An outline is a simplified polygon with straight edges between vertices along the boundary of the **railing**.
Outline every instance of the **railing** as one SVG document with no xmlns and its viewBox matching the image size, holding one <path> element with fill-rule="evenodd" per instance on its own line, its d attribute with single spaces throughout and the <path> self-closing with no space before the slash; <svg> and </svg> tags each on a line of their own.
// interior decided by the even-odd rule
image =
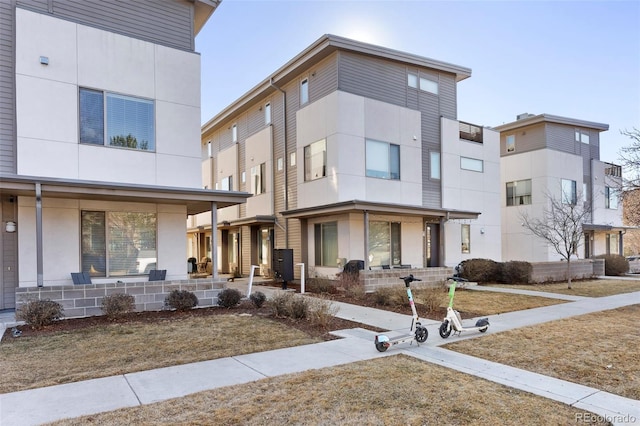
<svg viewBox="0 0 640 426">
<path fill-rule="evenodd" d="M 609 163 L 605 163 L 606 165 L 604 172 L 605 172 L 605 175 L 613 176 L 617 177 L 621 177 L 622 173 L 621 170 L 621 166 Z"/>
<path fill-rule="evenodd" d="M 483 143 L 483 131 L 482 127 L 459 121 L 459 135 L 460 139 Z"/>
</svg>

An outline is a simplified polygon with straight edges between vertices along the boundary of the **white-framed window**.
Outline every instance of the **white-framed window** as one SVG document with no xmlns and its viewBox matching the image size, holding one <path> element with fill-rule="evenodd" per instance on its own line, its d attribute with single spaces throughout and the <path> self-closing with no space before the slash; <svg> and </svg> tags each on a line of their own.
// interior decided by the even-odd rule
<svg viewBox="0 0 640 426">
<path fill-rule="evenodd" d="M 441 169 L 440 156 L 440 152 L 432 151 L 430 153 L 430 177 L 433 179 L 441 179 Z"/>
<path fill-rule="evenodd" d="M 577 202 L 577 190 L 576 181 L 566 179 L 562 179 L 561 182 L 562 200 L 561 198 L 563 204 L 568 204 L 575 205 Z"/>
<path fill-rule="evenodd" d="M 291 167 L 296 166 L 296 152 L 292 152 L 291 154 L 290 152 L 290 159 L 289 164 Z"/>
<path fill-rule="evenodd" d="M 521 180 L 506 183 L 506 205 L 510 206 L 527 205 L 532 204 L 532 182 L 531 179 Z"/>
<path fill-rule="evenodd" d="M 238 141 L 238 137 L 237 124 L 233 124 L 231 129 L 232 131 L 232 142 L 234 142 L 234 143 Z"/>
<path fill-rule="evenodd" d="M 312 143 L 304 148 L 304 171 L 305 181 L 311 181 L 326 176 L 326 140 L 323 139 Z"/>
<path fill-rule="evenodd" d="M 400 146 L 395 144 L 367 139 L 366 142 L 366 176 L 385 179 L 400 180 Z"/>
<path fill-rule="evenodd" d="M 507 135 L 506 138 L 506 152 L 514 152 L 515 150 L 515 135 Z"/>
<path fill-rule="evenodd" d="M 221 190 L 225 190 L 228 191 L 233 190 L 233 177 L 231 176 L 226 176 L 228 177 L 224 177 L 221 181 Z"/>
<path fill-rule="evenodd" d="M 610 233 L 606 234 L 606 254 L 619 254 L 619 235 L 616 233 Z"/>
<path fill-rule="evenodd" d="M 251 167 L 250 172 L 251 182 L 251 190 L 250 192 L 254 195 L 258 195 L 262 194 L 266 192 L 266 163 L 261 163 L 261 164 Z"/>
<path fill-rule="evenodd" d="M 581 142 L 587 144 L 591 143 L 590 142 L 589 136 L 589 132 L 585 130 L 579 129 L 575 129 L 575 139 L 577 142 Z"/>
<path fill-rule="evenodd" d="M 212 156 L 212 141 L 208 141 L 207 144 L 207 154 L 208 158 L 211 158 Z"/>
<path fill-rule="evenodd" d="M 304 78 L 300 83 L 300 105 L 303 105 L 309 102 L 309 82 L 308 78 Z"/>
<path fill-rule="evenodd" d="M 462 224 L 461 227 L 461 253 L 470 253 L 470 225 L 468 224 Z"/>
<path fill-rule="evenodd" d="M 401 264 L 401 222 L 375 221 L 370 221 L 369 228 L 369 244 L 368 253 L 370 266 L 397 265 Z"/>
<path fill-rule="evenodd" d="M 417 74 L 412 73 L 408 73 L 408 86 L 414 88 L 418 89 L 418 78 Z"/>
<path fill-rule="evenodd" d="M 610 209 L 618 209 L 618 198 L 616 190 L 613 188 L 606 186 L 605 189 L 605 208 Z"/>
<path fill-rule="evenodd" d="M 460 157 L 460 168 L 466 170 L 478 172 L 483 172 L 483 160 L 465 157 Z"/>
<path fill-rule="evenodd" d="M 79 127 L 80 143 L 124 148 L 147 151 L 155 151 L 155 108 L 153 100 L 145 99 L 92 89 L 79 88 Z"/>
<path fill-rule="evenodd" d="M 264 108 L 265 120 L 265 124 L 267 125 L 271 123 L 271 105 L 270 103 L 266 103 Z"/>
<path fill-rule="evenodd" d="M 241 176 L 241 181 L 243 184 L 246 183 L 246 171 L 242 171 Z"/>
<path fill-rule="evenodd" d="M 315 266 L 337 266 L 338 252 L 338 227 L 337 222 L 328 222 L 326 223 L 319 223 L 314 225 L 314 237 L 315 259 Z"/>
<path fill-rule="evenodd" d="M 81 264 L 82 272 L 89 272 L 91 276 L 102 277 L 110 277 L 147 274 L 153 269 L 157 269 L 156 263 L 157 219 L 156 213 L 116 212 L 94 211 L 81 211 Z"/>
<path fill-rule="evenodd" d="M 282 157 L 279 157 L 277 160 L 277 170 L 282 172 L 284 163 Z"/>
<path fill-rule="evenodd" d="M 438 83 L 435 81 L 425 78 L 421 77 L 419 86 L 420 90 L 435 94 L 437 95 L 438 93 Z"/>
</svg>

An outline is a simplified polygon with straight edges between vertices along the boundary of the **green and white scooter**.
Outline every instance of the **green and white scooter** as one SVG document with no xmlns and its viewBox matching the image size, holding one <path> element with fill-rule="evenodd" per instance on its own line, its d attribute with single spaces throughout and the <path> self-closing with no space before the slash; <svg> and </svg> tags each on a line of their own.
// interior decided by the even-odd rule
<svg viewBox="0 0 640 426">
<path fill-rule="evenodd" d="M 459 282 L 466 282 L 467 280 L 455 274 L 453 277 L 448 277 L 447 280 L 451 282 L 449 289 L 449 297 L 450 301 L 447 310 L 447 314 L 439 328 L 439 333 L 442 338 L 448 338 L 452 332 L 460 334 L 463 332 L 472 331 L 478 331 L 482 333 L 486 332 L 489 326 L 489 322 L 488 318 L 478 319 L 474 327 L 463 327 L 461 317 L 458 311 L 453 309 L 453 302 L 455 294 L 456 284 Z"/>
<path fill-rule="evenodd" d="M 415 307 L 410 286 L 410 283 L 414 281 L 421 281 L 420 279 L 414 278 L 412 274 L 405 277 L 400 277 L 400 279 L 404 280 L 410 305 L 412 310 L 413 317 L 410 329 L 410 333 L 392 338 L 391 339 L 385 335 L 376 335 L 374 341 L 376 349 L 380 352 L 386 351 L 390 347 L 402 343 L 415 341 L 419 343 L 424 343 L 428 337 L 428 329 L 421 324 Z"/>
</svg>

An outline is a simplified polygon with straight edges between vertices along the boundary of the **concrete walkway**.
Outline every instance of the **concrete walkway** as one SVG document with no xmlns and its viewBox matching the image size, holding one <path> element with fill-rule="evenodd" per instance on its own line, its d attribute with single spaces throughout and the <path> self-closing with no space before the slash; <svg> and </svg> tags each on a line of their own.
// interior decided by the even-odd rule
<svg viewBox="0 0 640 426">
<path fill-rule="evenodd" d="M 32 425 L 166 400 L 205 390 L 249 382 L 269 377 L 328 367 L 402 353 L 427 361 L 561 402 L 611 419 L 614 424 L 640 424 L 640 402 L 587 387 L 447 350 L 439 346 L 452 341 L 483 336 L 478 332 L 442 340 L 438 334 L 439 321 L 424 320 L 430 334 L 425 344 L 399 345 L 381 354 L 374 347 L 373 340 L 376 333 L 363 329 L 352 329 L 335 332 L 343 339 L 296 347 L 219 359 L 92 380 L 0 395 L 0 422 L 1 426 Z M 586 298 L 556 305 L 490 316 L 491 327 L 485 335 L 544 322 L 640 303 L 640 292 L 598 298 Z M 411 317 L 380 310 L 340 303 L 336 303 L 339 307 L 338 317 L 390 330 L 384 333 L 389 336 L 407 332 L 411 324 Z M 269 294 L 277 289 L 261 286 L 253 289 Z M 234 287 L 244 284 L 234 283 Z M 473 319 L 463 321 L 473 323 Z"/>
</svg>

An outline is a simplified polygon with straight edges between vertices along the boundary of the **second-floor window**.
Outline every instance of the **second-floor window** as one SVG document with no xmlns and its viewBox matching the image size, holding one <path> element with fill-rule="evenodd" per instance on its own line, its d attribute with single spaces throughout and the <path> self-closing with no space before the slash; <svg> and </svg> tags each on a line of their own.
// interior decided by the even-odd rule
<svg viewBox="0 0 640 426">
<path fill-rule="evenodd" d="M 577 142 L 581 142 L 586 144 L 590 144 L 589 137 L 589 132 L 584 130 L 579 129 L 575 129 L 575 139 Z"/>
<path fill-rule="evenodd" d="M 430 79 L 418 76 L 418 74 L 411 72 L 407 74 L 407 83 L 409 87 L 417 89 L 421 91 L 427 92 L 438 95 L 438 82 Z"/>
<path fill-rule="evenodd" d="M 573 205 L 577 204 L 577 192 L 576 181 L 572 180 L 563 179 L 561 180 L 562 200 L 562 204 L 569 204 Z"/>
<path fill-rule="evenodd" d="M 309 102 L 309 81 L 307 77 L 300 82 L 300 105 L 303 105 Z"/>
<path fill-rule="evenodd" d="M 396 180 L 400 180 L 400 146 L 390 143 L 371 140 L 366 140 L 366 176 L 387 179 Z"/>
<path fill-rule="evenodd" d="M 305 181 L 309 181 L 321 178 L 326 176 L 326 140 L 322 139 L 304 147 L 304 171 Z"/>
<path fill-rule="evenodd" d="M 478 159 L 464 157 L 460 157 L 460 165 L 461 169 L 473 171 L 478 172 L 483 172 L 483 161 Z"/>
<path fill-rule="evenodd" d="M 430 177 L 433 179 L 440 179 L 441 177 L 440 153 L 440 152 L 431 151 L 430 154 Z"/>
<path fill-rule="evenodd" d="M 238 141 L 238 137 L 237 126 L 238 125 L 234 124 L 232 126 L 232 142 L 234 142 L 234 143 Z"/>
<path fill-rule="evenodd" d="M 261 164 L 251 167 L 250 174 L 251 182 L 250 180 L 251 190 L 252 195 L 258 195 L 262 194 L 266 192 L 266 163 L 261 163 Z"/>
<path fill-rule="evenodd" d="M 226 176 L 228 177 L 224 177 L 221 181 L 221 190 L 226 190 L 228 191 L 233 190 L 233 177 L 231 176 Z"/>
<path fill-rule="evenodd" d="M 605 208 L 610 209 L 617 209 L 618 207 L 618 199 L 617 194 L 615 189 L 610 187 L 605 187 Z"/>
<path fill-rule="evenodd" d="M 514 152 L 515 150 L 515 135 L 507 135 L 506 138 L 506 152 Z"/>
<path fill-rule="evenodd" d="M 269 103 L 267 103 L 264 108 L 265 116 L 265 125 L 267 125 L 271 123 L 271 104 Z"/>
<path fill-rule="evenodd" d="M 148 151 L 155 151 L 155 119 L 154 102 L 150 100 L 90 89 L 80 88 L 79 93 L 79 125 L 80 143 L 87 144 L 102 145 Z"/>
<path fill-rule="evenodd" d="M 532 203 L 531 192 L 531 179 L 526 179 L 528 180 L 524 180 L 509 182 L 506 183 L 506 205 L 509 206 L 523 205 L 527 205 Z"/>
</svg>

